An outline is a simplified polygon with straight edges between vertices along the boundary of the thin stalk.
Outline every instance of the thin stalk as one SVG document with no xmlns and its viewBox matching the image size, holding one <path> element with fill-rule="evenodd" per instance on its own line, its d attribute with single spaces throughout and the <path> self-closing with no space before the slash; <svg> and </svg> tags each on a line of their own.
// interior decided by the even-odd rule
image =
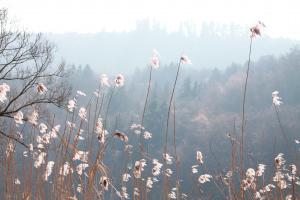
<svg viewBox="0 0 300 200">
<path fill-rule="evenodd" d="M 150 69 L 149 78 L 147 92 L 145 101 L 143 111 L 141 120 L 140 137 L 140 153 L 141 159 L 144 152 L 144 144 L 142 131 L 144 120 L 144 118 L 146 110 L 147 105 L 150 92 L 151 87 L 152 73 L 153 68 L 154 67 L 150 66 Z"/>
<path fill-rule="evenodd" d="M 280 118 L 279 113 L 277 106 L 276 107 L 273 103 L 273 105 L 276 115 L 277 120 L 279 124 L 282 135 L 284 138 L 288 148 L 289 148 L 288 137 L 287 139 L 287 134 L 286 134 L 284 129 Z"/>
<path fill-rule="evenodd" d="M 180 59 L 178 66 L 175 80 L 172 91 L 170 99 L 168 108 L 167 121 L 165 136 L 164 152 L 165 153 L 167 152 L 167 148 L 168 136 L 169 122 L 171 107 L 174 95 L 177 82 L 180 68 L 181 64 L 181 60 Z"/>
<path fill-rule="evenodd" d="M 100 83 L 98 87 L 98 92 L 97 90 L 98 94 L 96 100 L 95 111 L 93 126 L 93 131 L 94 131 L 97 118 L 97 116 L 98 104 L 100 95 L 101 83 Z"/>
<path fill-rule="evenodd" d="M 278 107 L 274 104 L 273 105 L 276 115 L 277 120 L 280 127 L 281 133 L 286 143 L 287 149 L 289 153 L 290 153 L 293 158 L 293 160 L 295 163 L 296 165 L 298 162 L 298 157 L 295 149 L 292 148 L 289 143 L 289 139 L 287 134 L 282 124 L 279 113 Z"/>
<path fill-rule="evenodd" d="M 243 174 L 243 170 L 244 152 L 244 141 L 245 123 L 245 108 L 246 96 L 248 81 L 249 73 L 251 58 L 252 47 L 253 37 L 251 37 L 249 49 L 248 61 L 247 68 L 246 77 L 244 87 L 243 99 L 242 110 L 242 119 L 241 136 L 240 153 L 240 177 L 242 181 L 244 175 Z M 242 192 L 242 198 L 244 198 L 243 190 L 241 190 Z"/>
<path fill-rule="evenodd" d="M 177 154 L 176 139 L 176 115 L 175 102 L 174 100 L 173 107 L 173 142 L 175 157 L 176 173 L 175 171 L 176 179 L 176 195 L 177 199 L 180 199 L 180 194 L 179 196 L 180 192 L 179 190 L 180 188 L 180 183 L 178 178 L 179 168 L 179 163 Z"/>
<path fill-rule="evenodd" d="M 144 118 L 148 101 L 149 96 L 150 92 L 152 76 L 152 71 L 153 69 L 151 65 L 150 64 L 150 68 L 148 84 L 146 97 L 143 109 L 142 118 L 141 116 L 140 131 L 139 143 L 140 149 L 140 159 L 142 159 L 144 154 L 144 143 L 142 131 L 143 130 Z M 141 179 L 137 182 L 139 182 L 139 188 L 141 193 L 139 198 L 143 199 L 142 190 L 142 188 L 144 184 L 142 180 Z M 145 198 L 146 200 L 146 196 L 145 194 Z"/>
<path fill-rule="evenodd" d="M 108 115 L 108 113 L 110 106 L 111 102 L 115 89 L 115 87 L 114 87 L 109 98 L 107 108 L 105 114 L 104 126 L 102 127 L 106 128 L 106 123 Z"/>
<path fill-rule="evenodd" d="M 171 107 L 174 95 L 177 82 L 180 69 L 181 63 L 181 58 L 180 58 L 177 69 L 176 76 L 172 91 L 169 103 L 167 117 L 167 122 L 165 134 L 164 147 L 164 155 L 166 155 L 167 151 L 168 134 L 169 124 L 169 122 Z M 167 193 L 163 195 L 167 195 L 168 193 L 168 189 L 169 188 L 165 187 L 167 184 L 167 178 L 164 171 L 164 189 L 163 192 Z M 164 162 L 164 168 L 166 168 L 166 160 L 164 159 L 163 158 Z"/>
<path fill-rule="evenodd" d="M 297 175 L 292 174 L 292 200 L 296 200 L 295 185 L 295 176 Z M 292 170 L 293 170 L 291 166 L 291 173 L 293 173 Z"/>
</svg>

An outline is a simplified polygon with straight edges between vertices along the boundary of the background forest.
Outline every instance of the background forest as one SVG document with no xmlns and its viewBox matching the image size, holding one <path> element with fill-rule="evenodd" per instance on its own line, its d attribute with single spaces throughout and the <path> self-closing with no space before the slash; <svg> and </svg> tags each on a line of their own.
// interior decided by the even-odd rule
<svg viewBox="0 0 300 200">
<path fill-rule="evenodd" d="M 277 199 L 295 200 L 299 198 L 299 167 L 300 93 L 300 50 L 297 46 L 298 40 L 265 38 L 260 26 L 266 26 L 261 22 L 250 28 L 231 26 L 219 27 L 212 24 L 204 25 L 202 33 L 196 33 L 191 25 L 184 23 L 178 33 L 169 33 L 155 23 L 151 26 L 147 21 L 141 22 L 135 31 L 123 33 L 73 34 L 34 34 L 18 28 L 7 17 L 7 9 L 1 9 L 0 14 L 0 148 L 0 196 L 4 199 L 213 199 Z M 157 46 L 159 51 L 154 50 L 151 55 L 152 46 Z"/>
</svg>

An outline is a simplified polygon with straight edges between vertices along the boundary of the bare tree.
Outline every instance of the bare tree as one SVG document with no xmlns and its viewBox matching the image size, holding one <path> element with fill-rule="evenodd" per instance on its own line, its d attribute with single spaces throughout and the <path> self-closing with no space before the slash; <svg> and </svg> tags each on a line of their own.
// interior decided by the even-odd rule
<svg viewBox="0 0 300 200">
<path fill-rule="evenodd" d="M 54 68 L 54 46 L 39 34 L 29 33 L 23 30 L 18 29 L 13 23 L 8 20 L 6 9 L 0 9 L 0 84 L 9 86 L 9 92 L 7 92 L 7 100 L 0 102 L 0 118 L 13 118 L 17 112 L 39 107 L 46 104 L 51 104 L 57 106 L 62 106 L 70 92 L 70 87 L 66 84 L 65 77 L 66 73 L 64 69 L 65 64 L 63 62 Z M 0 127 L 2 135 L 7 136 L 3 131 L 3 128 Z"/>
</svg>

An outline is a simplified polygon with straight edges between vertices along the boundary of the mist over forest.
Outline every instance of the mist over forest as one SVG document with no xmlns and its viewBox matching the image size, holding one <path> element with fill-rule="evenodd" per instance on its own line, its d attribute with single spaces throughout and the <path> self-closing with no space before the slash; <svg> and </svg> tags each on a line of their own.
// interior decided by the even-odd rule
<svg viewBox="0 0 300 200">
<path fill-rule="evenodd" d="M 182 68 L 175 96 L 176 113 L 177 153 L 181 163 L 182 182 L 186 182 L 182 189 L 190 192 L 193 198 L 200 195 L 209 196 L 213 198 L 223 198 L 219 192 L 215 193 L 211 184 L 203 194 L 193 187 L 191 181 L 184 173 L 191 170 L 190 166 L 195 164 L 191 158 L 199 148 L 205 156 L 206 166 L 216 174 L 223 173 L 230 168 L 231 138 L 227 135 L 231 134 L 233 138 L 238 138 L 241 121 L 242 95 L 246 64 L 241 63 L 230 65 L 221 69 L 216 68 L 208 69 Z M 300 50 L 292 47 L 289 51 L 278 56 L 268 55 L 251 62 L 252 67 L 250 71 L 251 76 L 248 87 L 247 110 L 247 127 L 246 166 L 256 166 L 262 162 L 271 168 L 275 156 L 281 151 L 288 159 L 293 157 L 291 151 L 298 151 L 294 141 L 300 139 L 299 132 L 300 126 L 297 122 L 300 116 L 300 105 L 298 99 L 300 95 L 299 89 L 300 85 L 299 77 L 300 71 Z M 144 126 L 153 134 L 151 142 L 147 142 L 149 154 L 159 156 L 162 150 L 168 102 L 176 72 L 177 64 L 162 65 L 158 70 L 153 72 L 151 87 L 151 92 L 145 118 Z M 109 118 L 112 122 L 110 129 L 126 130 L 126 132 L 132 132 L 129 128 L 131 124 L 139 120 L 140 114 L 144 105 L 141 99 L 145 99 L 145 93 L 149 71 L 148 66 L 141 69 L 137 68 L 131 75 L 126 76 L 126 85 L 116 93 L 111 103 L 111 114 Z M 73 87 L 90 95 L 96 90 L 100 75 L 92 66 L 73 66 L 71 79 Z M 284 97 L 283 104 L 280 108 L 280 118 L 288 138 L 287 142 L 276 119 L 276 113 L 272 105 L 272 93 L 276 90 L 280 91 L 280 95 Z M 115 160 L 122 160 L 122 154 L 116 153 Z M 123 146 L 119 146 L 115 152 L 121 152 Z M 269 176 L 274 171 L 268 171 L 265 177 Z M 138 138 L 132 140 L 138 145 Z M 172 142 L 172 133 L 168 139 Z M 106 162 L 111 162 L 111 156 Z M 291 149 L 286 147 L 291 145 Z"/>
<path fill-rule="evenodd" d="M 136 30 L 128 32 L 70 33 L 33 33 L 11 26 L 6 9 L 0 9 L 0 192 L 0 199 L 133 199 L 137 200 L 152 199 L 214 199 L 237 200 L 254 199 L 267 200 L 295 200 L 300 198 L 299 158 L 300 152 L 300 78 L 300 50 L 298 40 L 267 37 L 264 33 L 265 25 L 260 21 L 252 27 L 204 23 L 200 32 L 191 23 L 183 23 L 178 32 L 169 32 L 157 22 L 144 20 L 137 23 Z"/>
<path fill-rule="evenodd" d="M 143 68 L 151 58 L 152 49 L 157 49 L 160 54 L 161 63 L 166 65 L 172 62 L 177 62 L 177 58 L 183 53 L 187 54 L 192 59 L 193 65 L 187 67 L 196 69 L 211 68 L 223 69 L 234 63 L 246 63 L 249 43 L 249 28 L 233 24 L 229 25 L 225 25 L 213 23 L 204 23 L 199 31 L 191 24 L 187 22 L 183 24 L 178 32 L 169 32 L 161 25 L 157 22 L 148 20 L 144 20 L 137 23 L 135 31 L 125 32 L 121 32 L 79 33 L 74 33 L 56 34 L 50 33 L 45 36 L 55 43 L 57 48 L 57 58 L 67 60 L 68 64 L 83 65 L 89 64 L 95 71 L 102 73 L 131 73 L 137 68 Z M 279 56 L 289 51 L 290 48 L 298 45 L 300 41 L 282 38 L 274 38 L 264 35 L 263 38 L 258 39 L 253 48 L 254 50 L 252 56 L 254 60 L 260 59 L 258 57 L 269 55 Z"/>
</svg>

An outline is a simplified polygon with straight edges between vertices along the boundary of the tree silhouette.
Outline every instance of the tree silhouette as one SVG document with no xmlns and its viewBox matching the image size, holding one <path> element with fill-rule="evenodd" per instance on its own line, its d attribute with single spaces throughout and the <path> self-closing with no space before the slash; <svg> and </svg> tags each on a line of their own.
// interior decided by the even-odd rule
<svg viewBox="0 0 300 200">
<path fill-rule="evenodd" d="M 54 59 L 54 46 L 39 34 L 32 34 L 14 27 L 16 26 L 7 18 L 7 9 L 0 9 L 0 84 L 9 87 L 7 94 L 7 98 L 0 103 L 0 118 L 13 118 L 18 111 L 22 111 L 34 108 L 36 110 L 44 104 L 50 104 L 61 107 L 70 93 L 70 88 L 64 79 L 66 75 L 64 68 L 65 64 L 63 62 L 56 67 L 52 67 Z M 4 127 L 2 127 L 1 134 L 7 136 L 4 132 Z M 27 121 L 25 116 L 22 121 Z"/>
</svg>

